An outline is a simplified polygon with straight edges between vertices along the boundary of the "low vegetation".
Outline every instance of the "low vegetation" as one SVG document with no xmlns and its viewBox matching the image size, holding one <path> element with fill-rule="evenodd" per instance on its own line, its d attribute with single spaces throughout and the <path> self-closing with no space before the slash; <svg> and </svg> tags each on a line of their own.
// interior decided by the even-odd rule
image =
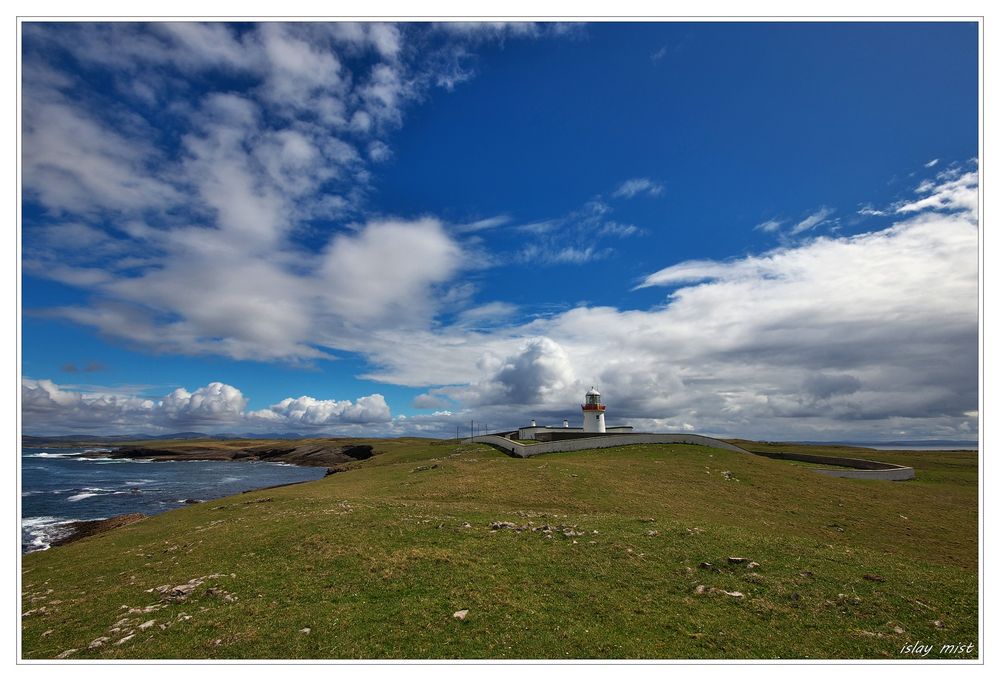
<svg viewBox="0 0 1000 681">
<path fill-rule="evenodd" d="M 917 480 L 890 482 L 830 478 L 784 461 L 689 445 L 649 445 L 513 459 L 484 444 L 403 439 L 358 441 L 374 445 L 377 455 L 322 480 L 221 499 L 180 509 L 22 559 L 23 658 L 189 658 L 915 658 L 906 645 L 931 644 L 927 658 L 978 656 L 978 461 L 974 452 L 878 452 L 876 459 L 915 466 Z M 797 451 L 846 453 L 845 448 L 797 446 Z M 939 646 L 970 644 L 960 652 Z"/>
</svg>

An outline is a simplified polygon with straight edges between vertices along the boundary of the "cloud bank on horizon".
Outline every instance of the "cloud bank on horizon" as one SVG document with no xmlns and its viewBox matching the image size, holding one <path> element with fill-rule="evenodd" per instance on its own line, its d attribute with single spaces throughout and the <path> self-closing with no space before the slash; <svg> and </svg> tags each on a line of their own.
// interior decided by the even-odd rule
<svg viewBox="0 0 1000 681">
<path fill-rule="evenodd" d="M 376 389 L 364 396 L 299 395 L 251 410 L 253 389 L 212 380 L 156 396 L 56 383 L 51 376 L 22 378 L 22 419 L 25 432 L 107 431 L 303 432 L 446 435 L 472 417 L 502 428 L 575 416 L 582 393 L 595 382 L 608 397 L 610 420 L 652 430 L 693 430 L 707 434 L 794 439 L 977 437 L 978 429 L 978 172 L 976 162 L 927 161 L 928 177 L 896 203 L 857 211 L 886 221 L 877 228 L 841 235 L 837 209 L 824 205 L 797 219 L 767 218 L 755 230 L 777 242 L 746 256 L 663 262 L 636 280 L 622 270 L 621 283 L 636 292 L 664 291 L 653 305 L 574 303 L 548 314 L 528 315 L 482 279 L 514 262 L 540 267 L 580 267 L 612 257 L 620 240 L 642 239 L 650 229 L 611 217 L 620 202 L 664 201 L 671 189 L 652 177 L 627 175 L 561 216 L 521 222 L 505 214 L 461 223 L 433 215 L 390 217 L 368 206 L 381 166 L 394 157 L 393 136 L 406 127 L 406 110 L 475 78 L 475 50 L 513 40 L 563 39 L 576 28 L 553 25 L 223 24 L 26 25 L 22 93 L 24 194 L 37 211 L 24 219 L 24 274 L 82 294 L 29 312 L 42 318 L 66 321 L 141 352 L 335 370 L 340 355 L 363 357 L 362 381 L 416 389 L 413 407 L 434 412 L 407 414 Z M 502 250 L 498 232 L 532 235 L 530 244 Z"/>
</svg>

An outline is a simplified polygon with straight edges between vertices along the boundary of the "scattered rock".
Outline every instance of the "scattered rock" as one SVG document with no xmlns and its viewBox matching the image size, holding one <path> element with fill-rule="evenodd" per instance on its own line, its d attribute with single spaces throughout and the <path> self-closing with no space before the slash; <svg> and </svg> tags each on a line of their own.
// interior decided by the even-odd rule
<svg viewBox="0 0 1000 681">
<path fill-rule="evenodd" d="M 697 595 L 703 595 L 708 592 L 708 588 L 704 585 L 699 585 L 695 587 L 694 593 Z"/>
<path fill-rule="evenodd" d="M 55 631 L 51 629 L 49 630 L 47 630 L 41 634 L 41 637 L 45 637 L 53 633 Z"/>
<path fill-rule="evenodd" d="M 468 529 L 472 527 L 471 523 L 465 522 L 462 526 L 463 529 Z"/>
<path fill-rule="evenodd" d="M 133 633 L 122 638 L 115 643 L 115 645 L 121 645 L 134 638 L 135 634 Z"/>
<path fill-rule="evenodd" d="M 802 577 L 803 577 L 807 578 L 812 577 L 814 573 L 810 571 L 805 571 L 798 574 Z"/>
<path fill-rule="evenodd" d="M 885 578 L 879 575 L 875 574 L 866 574 L 862 577 L 866 580 L 876 582 L 884 582 Z"/>
<path fill-rule="evenodd" d="M 148 629 L 154 625 L 156 620 L 154 619 L 142 623 L 138 627 L 139 630 L 144 631 Z"/>
<path fill-rule="evenodd" d="M 189 583 L 172 587 L 167 594 L 167 597 L 177 600 L 183 600 L 199 585 Z"/>
<path fill-rule="evenodd" d="M 898 634 L 902 634 L 906 632 L 905 631 L 902 627 L 896 626 L 893 629 L 894 633 Z"/>
<path fill-rule="evenodd" d="M 299 632 L 303 634 L 308 635 L 312 632 L 310 627 L 305 627 L 299 630 Z"/>
<path fill-rule="evenodd" d="M 728 481 L 739 481 L 731 471 L 722 471 L 721 475 Z"/>
<path fill-rule="evenodd" d="M 469 613 L 469 609 L 463 609 L 453 613 L 453 618 L 458 619 L 456 620 L 464 621 Z"/>
<path fill-rule="evenodd" d="M 760 564 L 756 562 L 752 561 L 747 565 L 747 568 L 752 570 L 757 568 L 760 567 Z"/>
<path fill-rule="evenodd" d="M 655 518 L 651 517 L 647 517 L 645 518 L 640 518 L 639 521 L 644 523 L 655 522 Z"/>
<path fill-rule="evenodd" d="M 64 659 L 77 652 L 78 652 L 78 649 L 69 649 L 55 656 L 57 660 L 58 659 Z"/>
<path fill-rule="evenodd" d="M 102 646 L 109 641 L 109 637 L 103 636 L 93 640 L 89 643 L 88 648 L 91 649 L 97 648 Z"/>
<path fill-rule="evenodd" d="M 713 570 L 715 569 L 714 565 L 708 562 L 703 562 L 698 565 L 699 569 L 709 570 Z"/>
<path fill-rule="evenodd" d="M 737 591 L 730 591 L 720 590 L 720 592 L 728 596 L 736 598 L 744 598 L 744 593 Z"/>
<path fill-rule="evenodd" d="M 429 466 L 419 466 L 411 470 L 411 473 L 424 471 L 438 468 L 438 464 L 435 463 Z"/>
<path fill-rule="evenodd" d="M 265 498 L 260 498 L 246 501 L 241 503 L 245 504 L 244 505 L 248 504 L 265 503 L 272 502 L 275 500 L 271 497 L 263 497 Z"/>
<path fill-rule="evenodd" d="M 728 557 L 727 561 L 731 564 L 742 564 L 748 562 L 748 558 L 738 557 Z"/>
<path fill-rule="evenodd" d="M 511 529 L 516 529 L 519 527 L 516 523 L 505 521 L 494 521 L 489 527 L 494 530 Z"/>
<path fill-rule="evenodd" d="M 651 537 L 659 536 L 660 532 L 658 530 L 652 529 L 654 530 L 648 530 L 646 534 Z"/>
<path fill-rule="evenodd" d="M 941 620 L 934 620 L 933 625 L 938 629 L 943 629 L 945 626 L 943 621 Z"/>
</svg>

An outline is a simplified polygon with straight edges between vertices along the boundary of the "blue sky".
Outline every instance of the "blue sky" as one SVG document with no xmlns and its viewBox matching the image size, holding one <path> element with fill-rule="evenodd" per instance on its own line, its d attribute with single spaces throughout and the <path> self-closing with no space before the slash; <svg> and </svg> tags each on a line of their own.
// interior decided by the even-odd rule
<svg viewBox="0 0 1000 681">
<path fill-rule="evenodd" d="M 445 435 L 472 418 L 499 426 L 579 418 L 577 403 L 591 383 L 601 385 L 612 422 L 626 421 L 642 428 L 776 439 L 977 437 L 978 27 L 974 23 L 246 24 L 180 24 L 24 24 L 22 59 L 23 420 L 25 432 L 113 431 L 300 432 Z"/>
</svg>

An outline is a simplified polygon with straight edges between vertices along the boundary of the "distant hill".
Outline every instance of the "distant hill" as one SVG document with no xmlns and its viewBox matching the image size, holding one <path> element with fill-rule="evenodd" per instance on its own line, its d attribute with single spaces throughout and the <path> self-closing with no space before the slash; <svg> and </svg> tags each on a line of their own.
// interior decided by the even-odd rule
<svg viewBox="0 0 1000 681">
<path fill-rule="evenodd" d="M 306 436 L 296 433 L 252 433 L 236 434 L 232 433 L 212 434 L 190 431 L 155 435 L 143 433 L 108 435 L 92 434 L 44 435 L 21 435 L 22 446 L 29 447 L 59 446 L 64 447 L 80 445 L 101 445 L 128 442 L 156 440 L 188 440 L 201 439 L 222 440 L 245 439 L 301 439 Z M 318 437 L 328 437 L 328 435 L 318 435 Z"/>
<path fill-rule="evenodd" d="M 793 443 L 794 444 L 859 446 L 898 447 L 940 447 L 944 448 L 955 447 L 978 447 L 978 440 L 949 440 L 939 439 L 937 440 L 902 440 L 880 441 L 804 441 Z"/>
</svg>

